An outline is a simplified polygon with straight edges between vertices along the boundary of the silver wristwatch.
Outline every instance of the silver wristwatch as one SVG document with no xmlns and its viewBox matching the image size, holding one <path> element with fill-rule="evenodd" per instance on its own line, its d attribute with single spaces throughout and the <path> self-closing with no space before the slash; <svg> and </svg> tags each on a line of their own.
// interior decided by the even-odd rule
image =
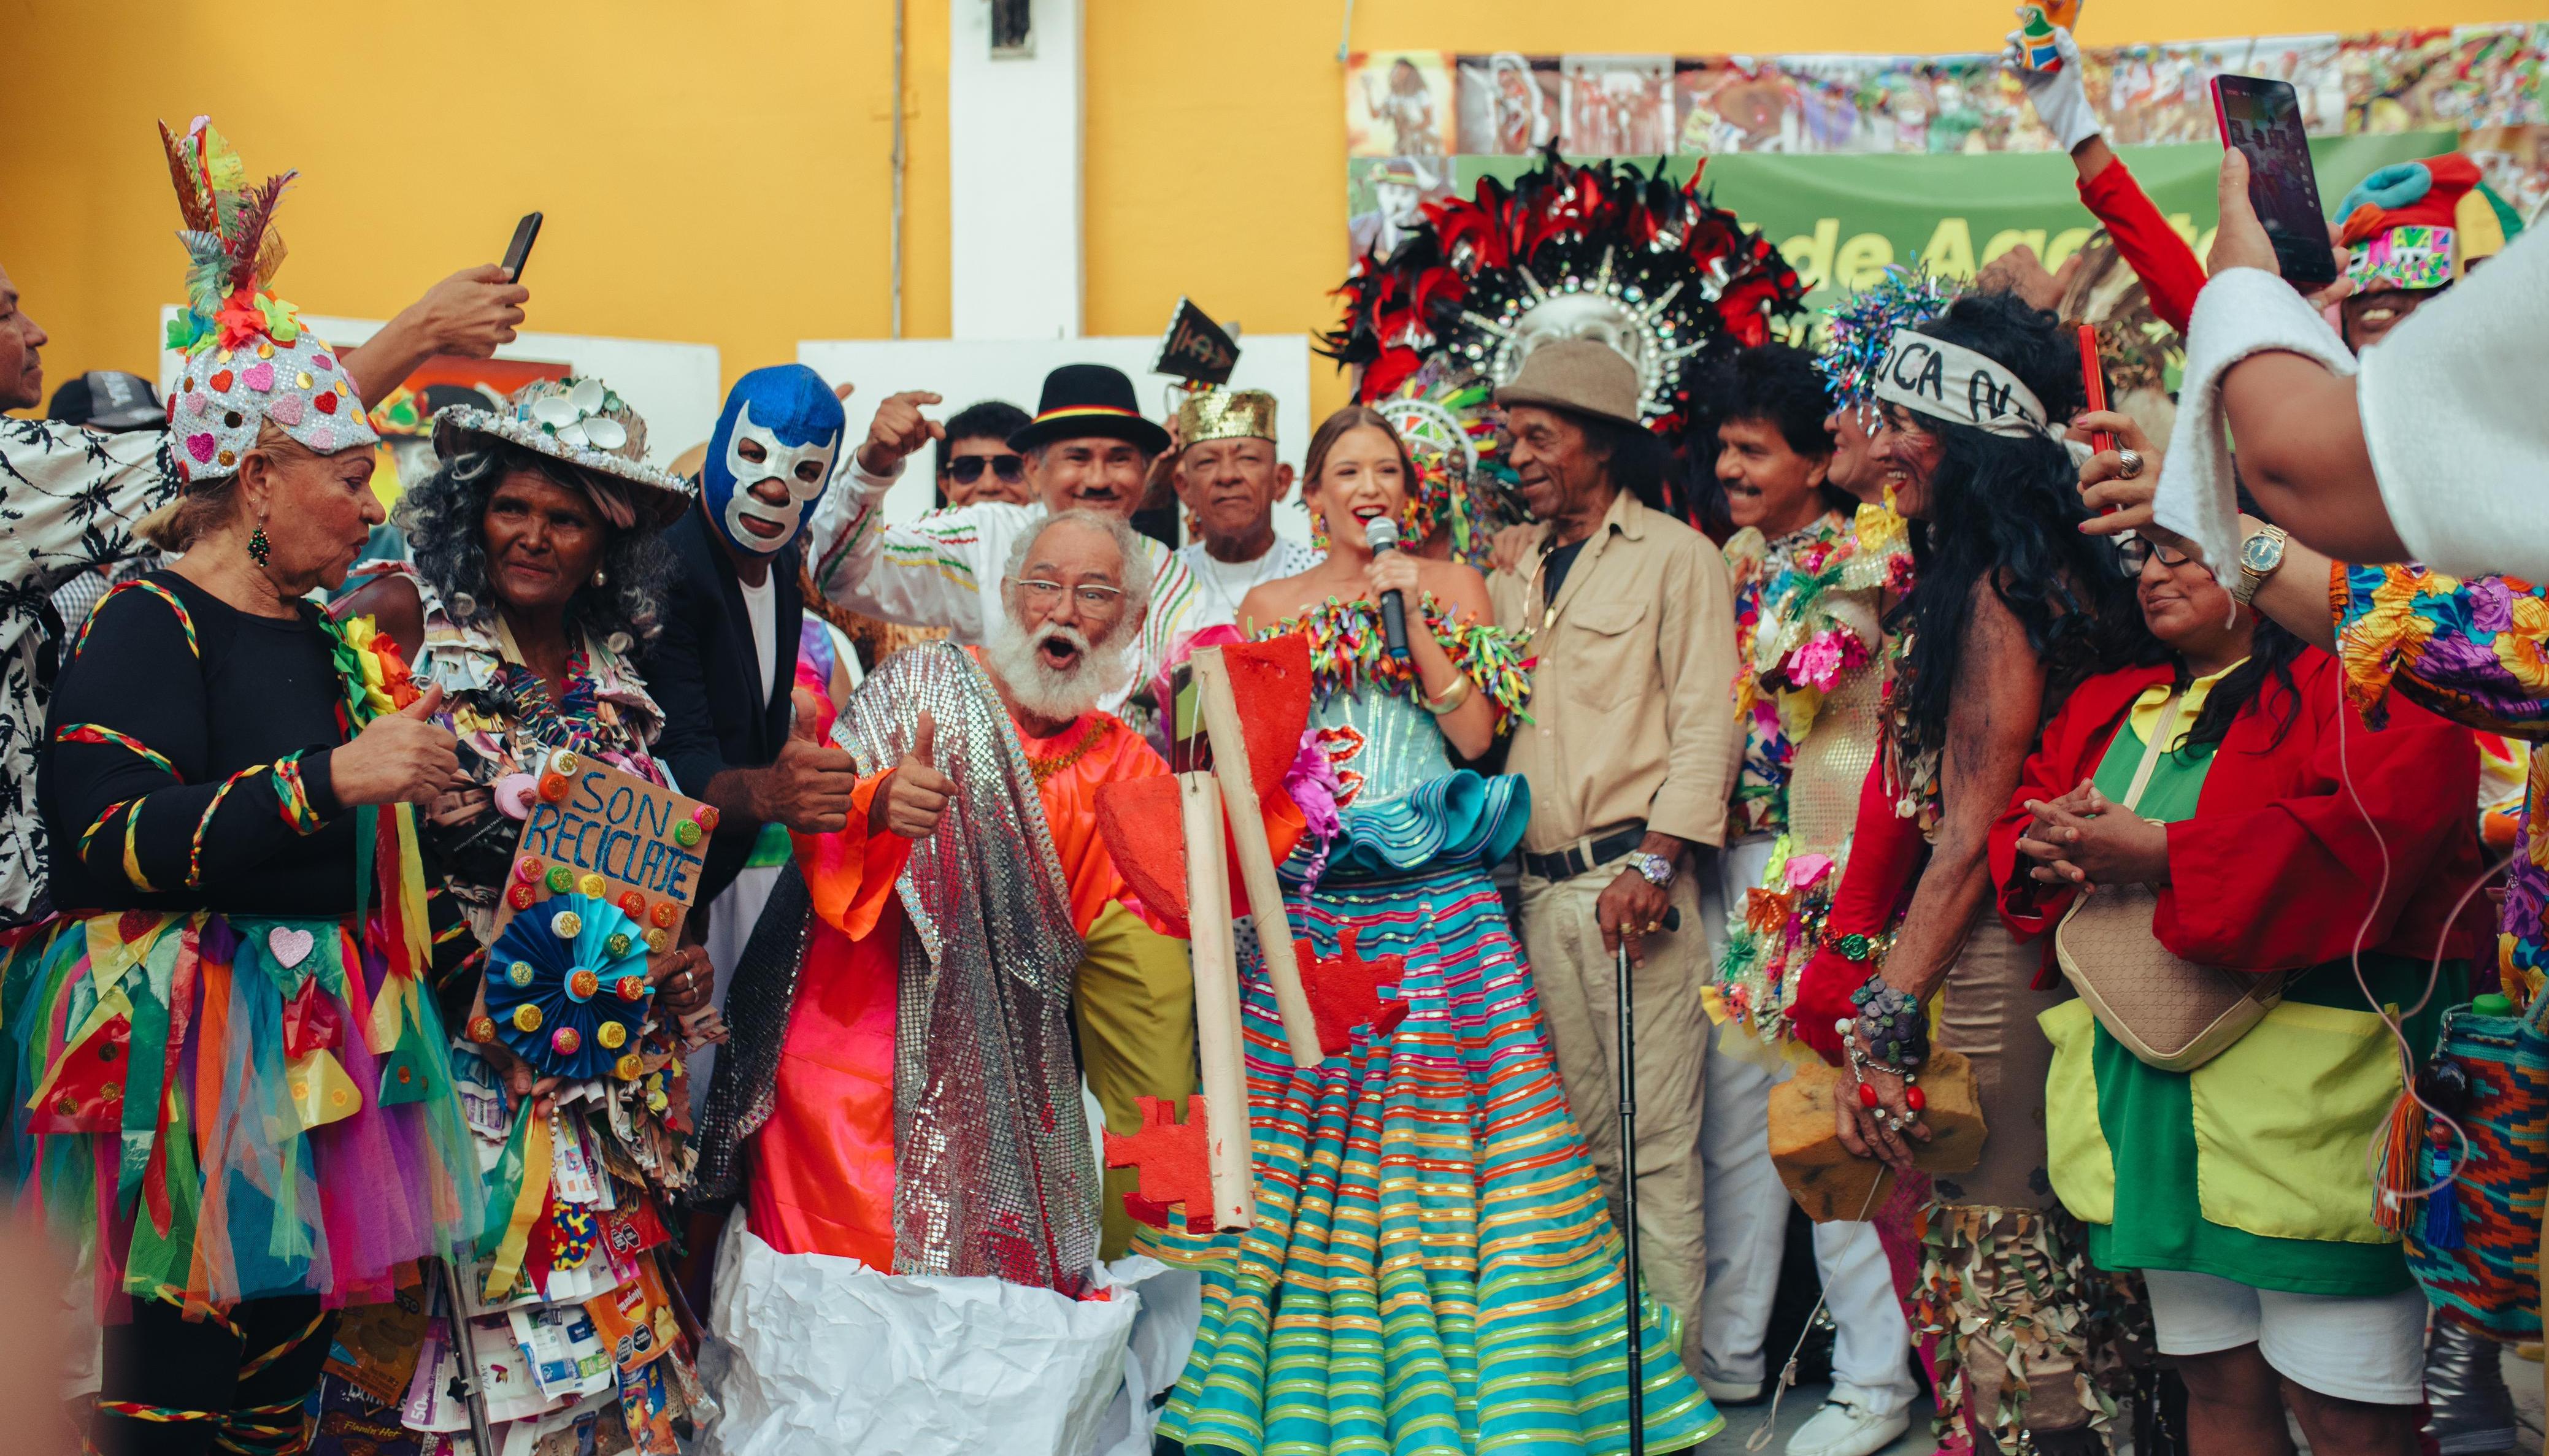
<svg viewBox="0 0 2549 1456">
<path fill-rule="evenodd" d="M 1669 888 L 1673 883 L 1676 873 L 1672 861 L 1665 856 L 1649 853 L 1642 853 L 1630 857 L 1630 863 L 1644 877 L 1658 888 Z"/>
</svg>

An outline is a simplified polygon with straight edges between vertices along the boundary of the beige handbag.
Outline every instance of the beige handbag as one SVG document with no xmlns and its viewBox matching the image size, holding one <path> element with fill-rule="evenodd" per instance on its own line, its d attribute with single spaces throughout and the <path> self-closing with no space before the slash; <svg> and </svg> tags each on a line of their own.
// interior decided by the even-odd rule
<svg viewBox="0 0 2549 1456">
<path fill-rule="evenodd" d="M 2106 1031 L 2143 1062 L 2162 1070 L 2184 1072 L 2200 1066 L 2238 1041 L 2280 1001 L 2286 973 L 2255 974 L 2181 959 L 2159 944 L 2153 929 L 2158 894 L 2146 883 L 2102 886 L 2079 894 L 2054 931 L 2055 952 L 2061 969 Z M 2142 757 L 2120 810 L 2134 811 L 2166 744 L 2175 739 L 2183 697 L 2173 701 Z"/>
</svg>

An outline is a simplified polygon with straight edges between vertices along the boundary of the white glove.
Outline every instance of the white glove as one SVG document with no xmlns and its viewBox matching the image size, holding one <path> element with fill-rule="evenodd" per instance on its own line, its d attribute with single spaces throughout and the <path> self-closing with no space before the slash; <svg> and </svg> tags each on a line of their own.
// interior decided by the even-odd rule
<svg viewBox="0 0 2549 1456">
<path fill-rule="evenodd" d="M 2026 42 L 2022 31 L 2009 32 L 2005 63 L 2015 72 L 2038 118 L 2066 153 L 2104 131 L 2086 96 L 2080 50 L 2067 29 L 2054 27 L 2054 40 L 2063 63 L 2057 70 L 2034 69 L 2026 64 Z"/>
</svg>

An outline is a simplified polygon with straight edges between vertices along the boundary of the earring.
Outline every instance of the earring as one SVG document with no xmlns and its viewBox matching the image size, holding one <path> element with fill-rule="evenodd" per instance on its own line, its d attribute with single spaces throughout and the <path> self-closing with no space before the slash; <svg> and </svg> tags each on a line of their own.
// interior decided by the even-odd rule
<svg viewBox="0 0 2549 1456">
<path fill-rule="evenodd" d="M 253 564 L 262 569 L 266 565 L 270 556 L 271 544 L 263 528 L 263 521 L 261 517 L 245 545 L 245 552 Z"/>
<path fill-rule="evenodd" d="M 592 578 L 592 585 L 597 588 L 603 587 L 607 581 L 606 573 L 601 569 L 597 568 Z"/>
<path fill-rule="evenodd" d="M 1323 512 L 1311 511 L 1312 543 L 1313 549 L 1323 552 L 1329 550 L 1331 545 Z"/>
</svg>

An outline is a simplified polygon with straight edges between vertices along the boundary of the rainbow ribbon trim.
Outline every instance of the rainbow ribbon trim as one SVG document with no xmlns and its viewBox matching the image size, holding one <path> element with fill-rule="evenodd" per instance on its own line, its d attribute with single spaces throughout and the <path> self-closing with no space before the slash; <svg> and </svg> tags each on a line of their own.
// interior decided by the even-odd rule
<svg viewBox="0 0 2549 1456">
<path fill-rule="evenodd" d="M 132 752 L 182 784 L 185 780 L 167 758 L 127 734 L 102 724 L 77 723 L 65 725 L 54 734 L 54 742 L 117 746 Z"/>
<path fill-rule="evenodd" d="M 1353 689 L 1361 682 L 1412 696 L 1418 691 L 1412 666 L 1389 655 L 1377 607 L 1369 601 L 1330 598 L 1299 616 L 1276 623 L 1262 639 L 1297 632 L 1309 642 L 1314 689 L 1323 697 Z M 1525 707 L 1531 693 L 1530 672 L 1537 660 L 1526 656 L 1530 633 L 1450 617 L 1429 592 L 1419 604 L 1424 623 L 1451 659 L 1494 708 L 1494 732 L 1505 733 L 1514 721 L 1533 722 Z"/>
</svg>

